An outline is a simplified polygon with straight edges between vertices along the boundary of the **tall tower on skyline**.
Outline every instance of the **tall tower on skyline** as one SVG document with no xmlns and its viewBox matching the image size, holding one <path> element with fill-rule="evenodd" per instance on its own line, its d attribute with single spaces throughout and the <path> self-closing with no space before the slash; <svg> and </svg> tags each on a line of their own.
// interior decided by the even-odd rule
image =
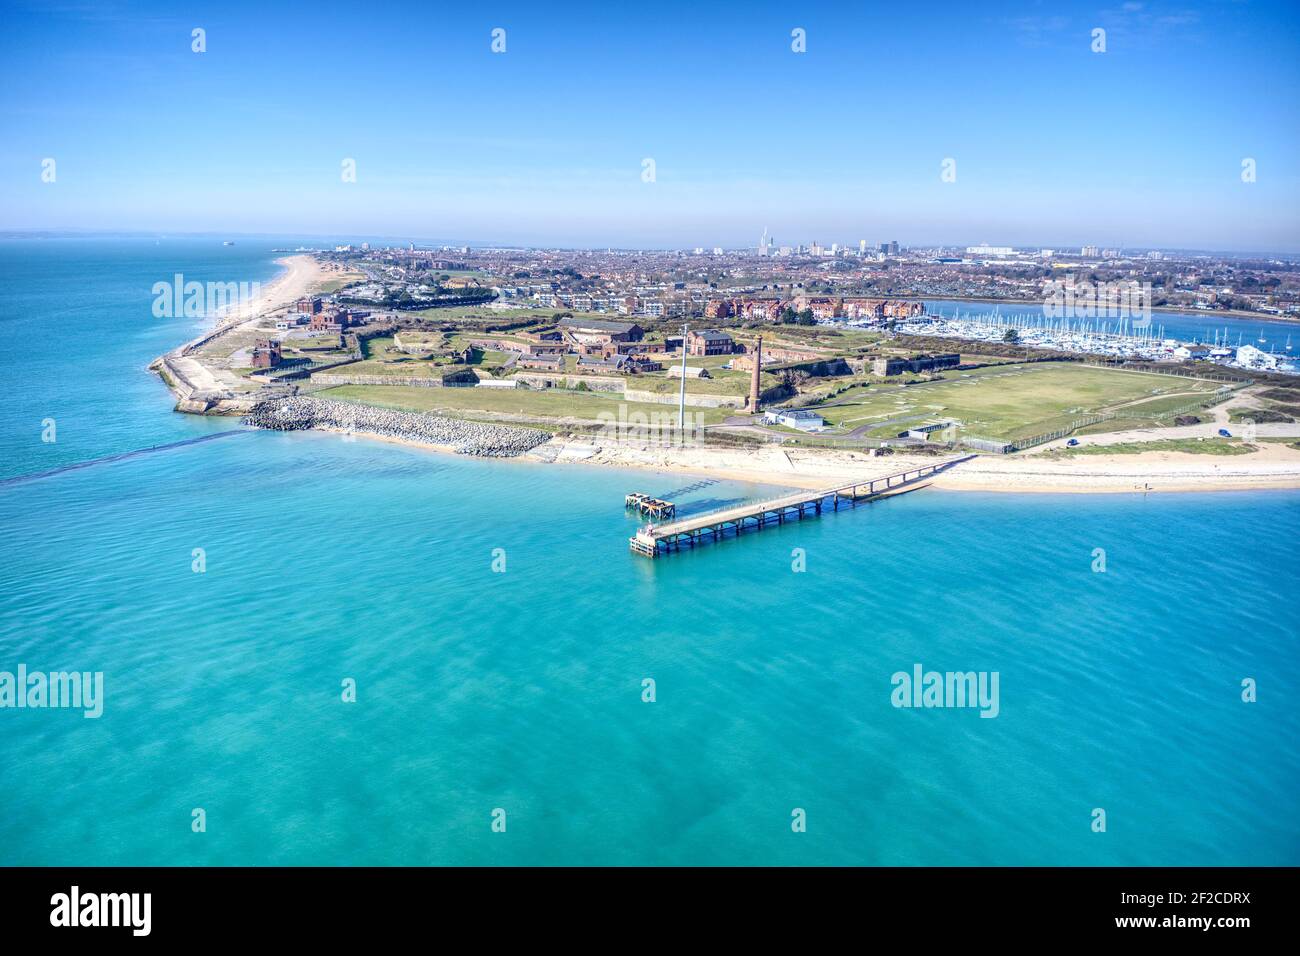
<svg viewBox="0 0 1300 956">
<path fill-rule="evenodd" d="M 768 228 L 765 226 L 758 246 L 758 254 L 761 256 L 767 256 L 770 252 L 771 243 L 769 236 Z"/>
</svg>

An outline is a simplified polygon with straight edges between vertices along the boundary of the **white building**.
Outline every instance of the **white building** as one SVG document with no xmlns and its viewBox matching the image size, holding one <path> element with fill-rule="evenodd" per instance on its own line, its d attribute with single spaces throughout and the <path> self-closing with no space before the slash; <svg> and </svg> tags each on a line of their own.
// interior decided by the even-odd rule
<svg viewBox="0 0 1300 956">
<path fill-rule="evenodd" d="M 1240 345 L 1236 351 L 1236 366 L 1265 371 L 1275 371 L 1290 372 L 1295 371 L 1295 366 L 1287 356 L 1265 352 L 1252 345 Z"/>
<path fill-rule="evenodd" d="M 764 413 L 764 423 L 769 424 L 778 424 L 804 431 L 811 432 L 821 431 L 825 428 L 824 421 L 821 417 L 812 411 L 800 409 L 792 410 L 777 410 Z"/>
</svg>

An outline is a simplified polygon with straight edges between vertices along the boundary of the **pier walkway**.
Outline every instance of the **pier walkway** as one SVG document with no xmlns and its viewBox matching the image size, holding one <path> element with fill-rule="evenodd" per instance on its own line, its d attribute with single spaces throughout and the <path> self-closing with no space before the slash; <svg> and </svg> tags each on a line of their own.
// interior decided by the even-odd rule
<svg viewBox="0 0 1300 956">
<path fill-rule="evenodd" d="M 684 546 L 693 547 L 703 539 L 720 540 L 729 530 L 736 534 L 803 517 L 807 513 L 820 515 L 828 502 L 835 511 L 844 502 L 854 506 L 858 503 L 898 492 L 934 475 L 947 468 L 977 456 L 962 455 L 887 476 L 860 479 L 821 490 L 803 490 L 763 501 L 751 502 L 699 514 L 661 525 L 650 523 L 639 529 L 629 541 L 632 552 L 648 557 L 655 557 L 679 550 Z"/>
</svg>

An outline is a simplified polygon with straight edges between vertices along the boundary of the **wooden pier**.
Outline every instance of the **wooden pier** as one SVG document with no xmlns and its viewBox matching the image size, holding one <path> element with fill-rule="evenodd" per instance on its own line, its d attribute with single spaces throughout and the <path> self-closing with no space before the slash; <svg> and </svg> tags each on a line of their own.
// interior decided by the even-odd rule
<svg viewBox="0 0 1300 956">
<path fill-rule="evenodd" d="M 860 502 L 882 497 L 915 487 L 923 479 L 932 477 L 944 469 L 976 456 L 964 455 L 883 477 L 865 478 L 822 490 L 803 490 L 779 497 L 720 509 L 661 525 L 649 523 L 628 540 L 634 553 L 653 558 L 680 550 L 684 545 L 692 548 L 703 540 L 720 541 L 730 530 L 738 536 L 747 530 L 761 529 L 771 524 L 780 524 L 809 515 L 820 515 L 826 506 L 836 510 L 844 503 L 853 506 Z"/>
</svg>

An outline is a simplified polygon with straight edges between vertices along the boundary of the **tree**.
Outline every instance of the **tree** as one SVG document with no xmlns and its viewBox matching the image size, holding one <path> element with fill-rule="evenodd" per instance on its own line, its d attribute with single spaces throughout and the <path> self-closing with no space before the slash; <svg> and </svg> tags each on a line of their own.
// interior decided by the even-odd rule
<svg viewBox="0 0 1300 956">
<path fill-rule="evenodd" d="M 1003 335 L 1003 342 L 1011 344 L 1017 344 L 1019 341 L 1019 336 L 1018 331 L 1014 328 L 1008 328 Z"/>
</svg>

